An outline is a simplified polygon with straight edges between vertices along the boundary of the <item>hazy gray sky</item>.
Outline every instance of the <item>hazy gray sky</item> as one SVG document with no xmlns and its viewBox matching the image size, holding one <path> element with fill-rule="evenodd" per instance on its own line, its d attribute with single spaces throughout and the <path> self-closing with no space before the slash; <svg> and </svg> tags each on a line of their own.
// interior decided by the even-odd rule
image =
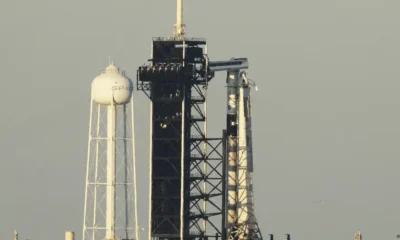
<svg viewBox="0 0 400 240">
<path fill-rule="evenodd" d="M 324 240 L 352 239 L 355 231 L 361 229 L 367 239 L 395 239 L 400 230 L 400 192 L 398 188 L 400 161 L 400 0 L 307 0 L 273 1 L 206 0 L 200 1 L 186 0 L 184 21 L 188 26 L 188 36 L 207 37 L 209 44 L 209 54 L 212 61 L 234 57 L 248 57 L 250 61 L 249 76 L 256 81 L 260 89 L 253 99 L 256 211 L 263 233 L 281 235 L 291 232 L 294 240 Z M 0 239 L 11 239 L 13 230 L 18 229 L 22 239 L 42 240 L 63 239 L 65 230 L 76 231 L 77 239 L 81 239 L 89 109 L 90 85 L 93 78 L 101 72 L 108 63 L 108 56 L 134 80 L 137 67 L 149 58 L 151 36 L 171 36 L 175 17 L 175 0 L 121 0 L 117 1 L 95 0 L 22 1 L 2 0 L 0 4 L 0 67 L 2 74 L 2 93 L 0 99 L 3 105 L 0 121 L 0 149 L 2 160 L 0 171 Z M 140 193 L 141 225 L 147 224 L 148 121 L 149 102 L 143 93 L 137 93 L 137 137 L 139 168 Z M 225 122 L 225 74 L 218 74 L 210 89 L 210 127 L 217 136 Z M 319 200 L 324 200 L 324 204 L 314 204 Z"/>
</svg>

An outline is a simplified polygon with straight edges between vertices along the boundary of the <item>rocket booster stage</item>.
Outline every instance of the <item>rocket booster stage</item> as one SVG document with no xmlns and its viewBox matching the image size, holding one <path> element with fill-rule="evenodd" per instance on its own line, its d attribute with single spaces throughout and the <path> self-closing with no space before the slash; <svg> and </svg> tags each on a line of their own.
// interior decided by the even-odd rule
<svg viewBox="0 0 400 240">
<path fill-rule="evenodd" d="M 245 72 L 239 72 L 239 70 L 228 71 L 227 82 L 228 95 L 227 126 L 227 137 L 228 165 L 227 174 L 228 178 L 227 185 L 227 195 L 228 199 L 227 212 L 227 223 L 228 239 L 262 239 L 257 223 L 254 212 L 253 179 L 252 131 L 251 122 L 251 110 L 250 87 L 252 84 L 257 89 L 254 83 L 247 79 Z"/>
</svg>

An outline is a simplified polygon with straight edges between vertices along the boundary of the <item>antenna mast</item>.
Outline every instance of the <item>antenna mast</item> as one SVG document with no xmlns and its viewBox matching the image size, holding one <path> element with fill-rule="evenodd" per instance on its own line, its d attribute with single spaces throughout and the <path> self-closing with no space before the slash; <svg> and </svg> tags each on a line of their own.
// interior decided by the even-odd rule
<svg viewBox="0 0 400 240">
<path fill-rule="evenodd" d="M 177 39 L 183 39 L 185 34 L 185 26 L 183 23 L 183 0 L 177 0 L 177 22 L 174 26 L 174 38 Z"/>
</svg>

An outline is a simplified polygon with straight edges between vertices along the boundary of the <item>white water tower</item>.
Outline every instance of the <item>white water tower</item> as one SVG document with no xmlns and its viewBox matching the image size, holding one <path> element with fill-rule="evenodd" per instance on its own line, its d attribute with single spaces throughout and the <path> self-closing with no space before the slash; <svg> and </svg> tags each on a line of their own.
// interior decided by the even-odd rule
<svg viewBox="0 0 400 240">
<path fill-rule="evenodd" d="M 136 178 L 134 128 L 133 83 L 120 69 L 111 63 L 103 73 L 96 77 L 92 82 L 90 112 L 89 133 L 85 196 L 83 233 L 82 240 L 104 240 L 127 239 L 138 239 L 137 197 L 136 192 Z"/>
</svg>

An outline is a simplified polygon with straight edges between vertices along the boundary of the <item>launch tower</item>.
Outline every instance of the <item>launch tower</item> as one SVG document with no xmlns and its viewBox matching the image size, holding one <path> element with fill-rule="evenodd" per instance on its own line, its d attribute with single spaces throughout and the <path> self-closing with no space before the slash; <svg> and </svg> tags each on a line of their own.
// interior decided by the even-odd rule
<svg viewBox="0 0 400 240">
<path fill-rule="evenodd" d="M 137 89 L 144 91 L 150 100 L 150 152 L 149 227 L 148 240 L 231 239 L 262 239 L 254 215 L 252 189 L 252 178 L 251 133 L 248 141 L 246 137 L 251 129 L 249 110 L 249 84 L 243 70 L 248 68 L 247 58 L 234 58 L 230 60 L 210 62 L 207 53 L 207 43 L 205 39 L 189 38 L 185 36 L 185 26 L 183 22 L 183 0 L 177 0 L 177 22 L 174 26 L 174 36 L 167 38 L 153 38 L 151 58 L 148 64 L 139 67 L 137 74 Z M 222 137 L 210 138 L 207 133 L 207 88 L 216 71 L 228 71 L 228 105 L 227 130 L 223 131 Z"/>
<path fill-rule="evenodd" d="M 203 239 L 212 237 L 221 238 L 222 234 L 221 228 L 222 220 L 215 226 L 212 220 L 216 216 L 222 216 L 223 210 L 222 202 L 224 181 L 223 164 L 222 138 L 208 138 L 206 124 L 207 119 L 206 108 L 206 100 L 208 83 L 214 76 L 207 70 L 207 48 L 205 39 L 187 39 L 178 34 L 175 38 L 153 38 L 151 65 L 138 67 L 138 90 L 145 90 L 151 101 L 150 105 L 151 113 L 150 174 L 150 204 L 149 239 L 155 238 L 162 239 Z M 213 211 L 207 211 L 207 205 L 213 205 Z M 212 235 L 206 234 L 212 231 Z"/>
</svg>

